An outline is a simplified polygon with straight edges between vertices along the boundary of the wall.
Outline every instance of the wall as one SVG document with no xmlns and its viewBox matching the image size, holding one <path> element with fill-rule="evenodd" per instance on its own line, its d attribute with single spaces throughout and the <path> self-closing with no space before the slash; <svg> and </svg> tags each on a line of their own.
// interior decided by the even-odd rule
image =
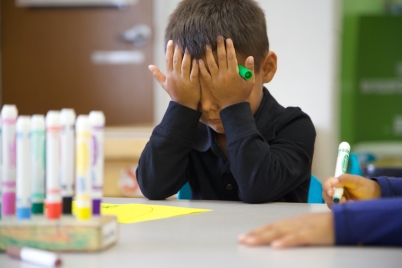
<svg viewBox="0 0 402 268">
<path fill-rule="evenodd" d="M 338 72 L 338 47 L 340 32 L 340 6 L 339 1 L 333 0 L 326 1 L 316 0 L 259 0 L 260 5 L 266 13 L 271 50 L 275 51 L 278 56 L 278 71 L 272 82 L 267 86 L 275 98 L 284 106 L 299 106 L 311 117 L 316 128 L 317 134 L 313 164 L 313 173 L 322 181 L 334 173 L 338 142 L 338 86 L 337 82 Z M 155 50 L 154 54 L 155 64 L 164 70 L 164 57 L 163 38 L 169 15 L 180 1 L 176 0 L 154 0 L 155 17 Z M 159 123 L 168 105 L 169 97 L 159 85 L 155 82 L 154 92 L 155 122 Z"/>
</svg>

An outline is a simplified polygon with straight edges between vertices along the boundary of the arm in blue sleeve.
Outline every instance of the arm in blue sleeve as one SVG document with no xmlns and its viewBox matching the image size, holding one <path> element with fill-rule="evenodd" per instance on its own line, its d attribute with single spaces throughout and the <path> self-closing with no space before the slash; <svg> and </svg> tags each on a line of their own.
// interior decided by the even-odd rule
<svg viewBox="0 0 402 268">
<path fill-rule="evenodd" d="M 375 245 L 398 246 L 402 246 L 402 198 L 385 198 L 374 200 L 353 202 L 333 206 L 335 234 L 337 245 Z"/>
<path fill-rule="evenodd" d="M 391 179 L 384 176 L 380 177 L 372 178 L 372 180 L 374 180 L 378 182 L 381 188 L 382 193 L 382 197 L 393 197 L 402 196 L 402 178 L 391 178 Z"/>
</svg>

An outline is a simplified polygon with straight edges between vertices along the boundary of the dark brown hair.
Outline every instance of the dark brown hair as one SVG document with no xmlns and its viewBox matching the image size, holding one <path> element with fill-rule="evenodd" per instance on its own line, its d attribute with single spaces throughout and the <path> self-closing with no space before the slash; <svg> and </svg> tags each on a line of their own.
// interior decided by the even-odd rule
<svg viewBox="0 0 402 268">
<path fill-rule="evenodd" d="M 254 0 L 183 0 L 171 15 L 165 34 L 165 46 L 168 40 L 173 40 L 184 51 L 186 48 L 192 56 L 198 59 L 204 57 L 206 44 L 210 44 L 213 50 L 216 51 L 216 39 L 219 35 L 233 40 L 234 46 L 237 54 L 247 57 L 253 55 L 257 71 L 264 57 L 269 50 L 269 43 L 267 33 L 265 15 L 263 11 Z"/>
</svg>

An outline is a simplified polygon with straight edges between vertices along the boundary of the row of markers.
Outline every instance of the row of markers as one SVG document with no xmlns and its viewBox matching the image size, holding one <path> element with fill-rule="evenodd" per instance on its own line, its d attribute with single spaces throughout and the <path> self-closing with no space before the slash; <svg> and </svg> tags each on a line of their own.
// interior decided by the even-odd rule
<svg viewBox="0 0 402 268">
<path fill-rule="evenodd" d="M 2 188 L 0 192 L 2 196 L 0 205 L 3 218 L 16 216 L 20 220 L 31 218 L 31 214 L 45 214 L 48 219 L 60 219 L 62 214 L 71 214 L 75 186 L 75 214 L 78 219 L 89 219 L 93 215 L 99 215 L 103 186 L 103 169 L 104 161 L 103 146 L 105 118 L 101 111 L 93 111 L 86 115 L 79 115 L 77 119 L 73 109 L 63 109 L 59 111 L 48 111 L 47 115 L 18 116 L 16 105 L 4 105 L 1 111 L 1 168 Z"/>
</svg>

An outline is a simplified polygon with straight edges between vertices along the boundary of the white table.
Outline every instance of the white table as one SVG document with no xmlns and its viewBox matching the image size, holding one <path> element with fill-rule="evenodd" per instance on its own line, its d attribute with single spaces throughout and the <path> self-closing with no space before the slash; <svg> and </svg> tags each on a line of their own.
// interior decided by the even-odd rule
<svg viewBox="0 0 402 268">
<path fill-rule="evenodd" d="M 237 202 L 215 201 L 193 201 L 179 200 L 149 201 L 145 199 L 113 198 L 105 198 L 103 202 L 112 203 L 138 203 L 210 209 L 214 211 L 209 212 L 131 224 L 120 225 L 120 238 L 116 245 L 102 252 L 94 253 L 62 253 L 63 267 L 85 268 L 106 267 L 111 268 L 136 267 L 171 267 L 180 268 L 201 267 L 205 268 L 218 267 L 295 267 L 299 268 L 330 267 L 336 268 L 359 267 L 402 267 L 402 249 L 398 248 L 368 247 L 310 247 L 281 250 L 272 250 L 269 246 L 257 247 L 248 247 L 238 244 L 237 239 L 238 235 L 270 222 L 310 212 L 329 211 L 325 205 L 313 204 L 277 203 L 258 204 L 254 205 Z M 2 253 L 0 257 L 0 268 L 26 267 L 38 267 L 12 259 Z"/>
</svg>

